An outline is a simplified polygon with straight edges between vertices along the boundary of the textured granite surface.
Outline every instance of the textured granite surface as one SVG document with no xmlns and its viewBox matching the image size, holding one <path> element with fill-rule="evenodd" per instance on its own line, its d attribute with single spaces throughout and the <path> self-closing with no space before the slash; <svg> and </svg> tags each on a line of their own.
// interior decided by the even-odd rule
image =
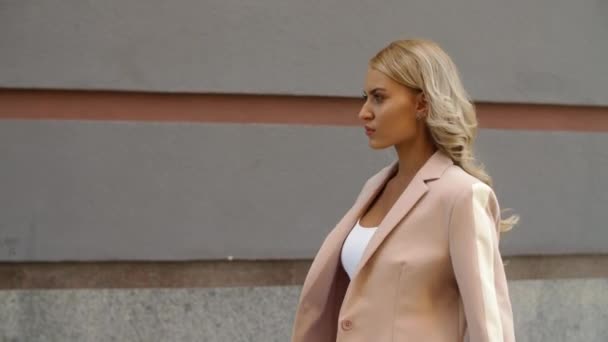
<svg viewBox="0 0 608 342">
<path fill-rule="evenodd" d="M 292 313 L 295 308 L 299 287 L 270 287 L 262 288 L 184 289 L 112 290 L 50 290 L 0 291 L 0 341 L 22 342 L 39 341 L 190 341 L 287 341 L 289 337 Z"/>
<path fill-rule="evenodd" d="M 206 341 L 212 342 L 251 341 L 288 341 L 300 287 L 296 286 L 278 287 L 171 289 L 12 290 L 0 291 L 0 341 L 22 342 L 41 341 Z M 570 279 L 566 280 L 523 280 L 510 282 L 518 342 L 570 342 L 574 341 L 597 342 L 608 342 L 608 279 Z"/>
<path fill-rule="evenodd" d="M 580 341 L 591 342 L 608 342 L 608 287 L 608 278 L 598 279 L 544 280 L 532 280 L 511 282 L 510 287 L 517 337 L 517 342 L 576 342 Z"/>
</svg>

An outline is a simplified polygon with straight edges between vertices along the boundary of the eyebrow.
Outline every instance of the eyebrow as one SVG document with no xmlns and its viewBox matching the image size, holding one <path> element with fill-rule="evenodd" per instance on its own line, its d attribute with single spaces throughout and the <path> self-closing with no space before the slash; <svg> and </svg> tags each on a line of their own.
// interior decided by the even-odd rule
<svg viewBox="0 0 608 342">
<path fill-rule="evenodd" d="M 377 87 L 373 89 L 368 93 L 372 94 L 383 91 L 386 91 L 386 89 L 379 87 Z M 366 93 L 364 89 L 363 92 L 364 93 Z"/>
</svg>

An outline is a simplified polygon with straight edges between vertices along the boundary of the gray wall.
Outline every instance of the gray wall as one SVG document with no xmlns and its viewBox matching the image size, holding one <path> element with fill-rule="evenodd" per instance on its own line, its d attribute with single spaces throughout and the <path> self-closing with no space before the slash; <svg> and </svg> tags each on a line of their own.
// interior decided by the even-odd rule
<svg viewBox="0 0 608 342">
<path fill-rule="evenodd" d="M 506 1 L 491 0 L 448 1 L 434 0 L 393 1 L 386 2 L 334 0 L 307 2 L 271 0 L 256 2 L 241 0 L 208 0 L 147 1 L 125 0 L 92 1 L 74 0 L 57 1 L 0 0 L 0 86 L 5 87 L 209 92 L 305 94 L 359 96 L 367 60 L 374 52 L 393 39 L 417 36 L 432 38 L 442 44 L 460 67 L 466 85 L 475 99 L 484 101 L 539 103 L 607 105 L 608 71 L 608 2 L 601 0 L 520 0 Z"/>
<path fill-rule="evenodd" d="M 326 234 L 351 205 L 366 179 L 394 159 L 392 150 L 374 151 L 367 146 L 367 138 L 355 127 L 330 127 L 257 124 L 212 124 L 5 120 L 0 125 L 0 209 L 0 260 L 165 260 L 238 258 L 249 259 L 283 259 L 312 257 Z M 608 201 L 608 183 L 603 179 L 608 168 L 608 134 L 482 130 L 478 142 L 479 154 L 496 180 L 496 189 L 503 208 L 512 208 L 523 218 L 516 230 L 504 235 L 502 247 L 505 255 L 537 254 L 608 253 L 607 207 Z"/>
<path fill-rule="evenodd" d="M 460 66 L 466 85 L 476 100 L 533 103 L 608 105 L 608 66 L 608 3 L 600 0 L 472 1 L 418 1 L 379 3 L 370 2 L 324 1 L 313 4 L 300 2 L 194 1 L 67 1 L 57 2 L 0 0 L 0 87 L 136 90 L 198 92 L 275 93 L 359 96 L 367 59 L 391 39 L 421 35 L 440 41 Z M 115 260 L 168 260 L 240 258 L 309 258 L 352 202 L 366 179 L 393 159 L 392 151 L 375 152 L 368 149 L 366 138 L 354 127 L 323 127 L 240 124 L 2 120 L 0 128 L 0 261 Z M 481 157 L 497 181 L 496 188 L 504 208 L 512 208 L 522 216 L 522 225 L 502 239 L 504 255 L 608 253 L 606 218 L 608 183 L 602 180 L 608 169 L 608 134 L 586 133 L 482 130 L 478 146 Z"/>
</svg>

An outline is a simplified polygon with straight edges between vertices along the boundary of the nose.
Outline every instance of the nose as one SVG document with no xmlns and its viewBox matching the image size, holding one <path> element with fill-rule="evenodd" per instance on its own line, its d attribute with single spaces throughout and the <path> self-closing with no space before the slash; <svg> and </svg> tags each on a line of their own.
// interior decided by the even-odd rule
<svg viewBox="0 0 608 342">
<path fill-rule="evenodd" d="M 365 122 L 371 120 L 373 117 L 373 113 L 368 109 L 367 104 L 368 103 L 365 103 L 360 110 L 358 114 L 358 118 L 363 121 Z"/>
</svg>

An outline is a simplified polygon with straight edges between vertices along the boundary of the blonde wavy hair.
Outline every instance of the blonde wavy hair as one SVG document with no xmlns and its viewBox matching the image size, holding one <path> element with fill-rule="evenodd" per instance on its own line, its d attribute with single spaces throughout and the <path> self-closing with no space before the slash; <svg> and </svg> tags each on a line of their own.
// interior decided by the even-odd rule
<svg viewBox="0 0 608 342">
<path fill-rule="evenodd" d="M 428 110 L 425 120 L 432 138 L 437 148 L 447 154 L 455 163 L 468 173 L 492 187 L 492 180 L 482 164 L 476 160 L 474 153 L 474 143 L 477 133 L 478 125 L 475 108 L 463 86 L 456 67 L 450 57 L 433 41 L 421 39 L 410 39 L 393 41 L 377 53 L 369 62 L 370 67 L 386 75 L 395 81 L 409 88 L 423 92 L 428 104 Z M 509 231 L 520 220 L 517 215 L 513 215 L 500 221 L 500 231 Z"/>
</svg>

